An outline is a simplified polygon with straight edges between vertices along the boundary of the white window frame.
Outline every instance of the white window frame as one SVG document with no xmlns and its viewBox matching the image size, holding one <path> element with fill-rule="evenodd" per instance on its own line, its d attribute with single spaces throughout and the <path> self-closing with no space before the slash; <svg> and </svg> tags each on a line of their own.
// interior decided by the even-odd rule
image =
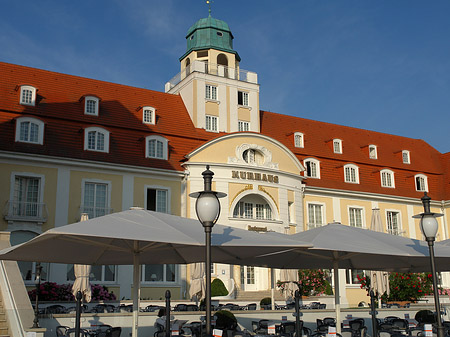
<svg viewBox="0 0 450 337">
<path fill-rule="evenodd" d="M 365 221 L 365 211 L 364 207 L 358 206 L 349 205 L 348 207 L 347 205 L 348 222 L 350 226 L 361 228 L 366 228 Z M 357 210 L 361 212 L 361 226 L 356 226 L 353 224 L 352 223 L 352 215 L 351 213 L 356 211 Z M 354 217 L 355 221 L 355 225 L 356 223 L 356 217 Z"/>
<path fill-rule="evenodd" d="M 249 131 L 250 126 L 250 122 L 246 121 L 239 120 L 238 123 L 238 131 L 241 132 Z"/>
<path fill-rule="evenodd" d="M 369 145 L 369 158 L 372 159 L 377 159 L 377 146 L 375 145 Z M 373 149 L 373 154 L 372 152 Z"/>
<path fill-rule="evenodd" d="M 244 91 L 240 90 L 238 90 L 238 105 L 241 106 L 248 107 L 249 105 L 249 92 Z M 242 95 L 242 104 L 239 104 L 239 96 L 240 92 Z"/>
<path fill-rule="evenodd" d="M 162 191 L 166 191 L 166 212 L 160 212 L 170 214 L 171 212 L 171 190 L 170 188 L 166 186 L 156 185 L 145 185 L 144 188 L 144 209 L 147 209 L 147 190 L 150 189 L 158 191 L 158 190 Z M 157 205 L 158 201 L 156 201 Z"/>
<path fill-rule="evenodd" d="M 142 109 L 142 120 L 144 124 L 150 124 L 154 125 L 155 124 L 156 116 L 156 109 L 150 106 L 144 106 Z"/>
<path fill-rule="evenodd" d="M 32 86 L 26 85 L 22 85 L 20 88 L 20 101 L 19 101 L 21 105 L 34 106 L 35 106 L 36 102 L 36 88 Z M 24 97 L 25 91 L 31 91 L 31 96 L 29 102 L 28 100 L 24 100 Z"/>
<path fill-rule="evenodd" d="M 386 209 L 385 214 L 386 223 L 386 227 L 387 233 L 400 236 L 403 232 L 402 231 L 402 227 L 401 218 L 402 218 L 400 210 L 392 209 Z M 398 218 L 397 219 L 398 222 L 397 227 L 397 233 L 393 232 L 393 230 L 392 225 L 390 228 L 389 218 L 389 214 L 391 214 L 392 213 L 396 213 Z"/>
<path fill-rule="evenodd" d="M 87 127 L 89 128 L 85 128 L 84 133 L 85 133 L 84 140 L 84 150 L 91 151 L 109 153 L 110 132 L 108 130 L 98 127 Z M 103 134 L 104 138 L 104 149 L 102 150 L 97 149 L 97 147 L 98 133 L 99 133 Z M 90 132 L 96 132 L 95 137 L 95 149 L 93 149 L 89 148 L 89 140 L 88 142 Z"/>
<path fill-rule="evenodd" d="M 12 208 L 11 210 L 12 205 L 15 201 L 15 182 L 17 177 L 34 178 L 39 179 L 39 190 L 38 203 L 44 207 L 45 176 L 45 175 L 33 173 L 34 172 L 21 172 L 15 171 L 11 173 L 10 182 L 10 194 L 9 199 L 12 203 L 10 203 L 10 209 L 8 211 L 8 218 L 11 214 L 14 218 L 14 212 Z M 11 223 L 9 229 L 12 230 L 23 230 L 27 231 L 36 232 L 36 227 L 33 223 L 30 228 L 28 224 L 17 224 L 18 226 L 17 228 L 15 224 L 11 225 Z M 44 208 L 42 208 L 42 216 L 44 213 Z"/>
<path fill-rule="evenodd" d="M 217 116 L 209 115 L 205 115 L 205 130 L 209 132 L 220 132 L 218 131 L 219 127 L 219 119 Z M 209 123 L 208 121 L 209 119 Z"/>
<path fill-rule="evenodd" d="M 168 158 L 168 141 L 166 138 L 156 135 L 150 135 L 152 136 L 147 136 L 145 139 L 145 157 L 148 158 L 158 159 L 167 160 Z M 162 143 L 162 156 L 158 156 L 157 149 L 154 150 L 155 155 L 151 155 L 150 152 L 150 148 L 149 144 L 151 140 L 155 140 L 157 142 L 154 144 L 158 144 L 158 142 Z"/>
<path fill-rule="evenodd" d="M 15 140 L 17 142 L 29 143 L 43 145 L 44 133 L 44 122 L 38 119 L 30 117 L 20 117 L 16 119 L 16 123 Z M 26 122 L 30 123 L 29 125 L 33 124 L 37 125 L 38 129 L 38 137 L 37 141 L 21 140 L 21 124 Z M 28 140 L 30 135 L 31 130 L 30 128 L 28 131 Z"/>
<path fill-rule="evenodd" d="M 84 109 L 84 113 L 85 115 L 98 116 L 99 112 L 99 103 L 100 101 L 98 97 L 92 96 L 85 96 L 84 99 L 85 104 Z M 88 111 L 90 109 L 89 104 L 90 101 L 94 101 L 95 103 L 95 107 L 94 112 Z"/>
<path fill-rule="evenodd" d="M 344 180 L 346 183 L 350 183 L 359 184 L 359 169 L 356 165 L 352 164 L 347 164 L 345 165 L 344 166 Z M 354 179 L 352 179 L 352 171 L 354 174 Z"/>
<path fill-rule="evenodd" d="M 406 150 L 403 150 L 402 153 L 402 162 L 405 164 L 409 164 L 411 163 L 410 156 L 410 151 Z"/>
<path fill-rule="evenodd" d="M 316 202 L 307 202 L 307 208 L 306 206 L 307 216 L 306 220 L 307 224 L 307 229 L 310 229 L 320 227 L 326 224 L 327 223 L 325 218 L 326 214 L 325 205 L 324 203 Z M 322 223 L 320 224 L 316 223 L 316 220 L 314 223 L 310 223 L 309 218 L 310 220 L 310 205 L 312 206 L 316 206 L 320 207 L 321 213 Z M 314 213 L 314 217 L 315 219 L 315 215 Z"/>
<path fill-rule="evenodd" d="M 340 139 L 333 139 L 333 152 L 338 154 L 342 154 L 343 153 L 342 146 L 342 140 Z"/>
<path fill-rule="evenodd" d="M 366 272 L 365 270 L 357 269 L 347 269 L 345 270 L 346 278 L 346 285 L 350 288 L 356 288 L 356 287 L 360 288 L 360 283 L 357 281 L 356 280 L 354 284 L 352 275 L 354 271 L 362 271 L 362 276 L 366 276 Z"/>
<path fill-rule="evenodd" d="M 416 190 L 416 191 L 423 192 L 428 192 L 428 185 L 427 176 L 423 174 L 418 174 L 414 176 L 414 182 Z M 423 185 L 419 190 L 417 182 L 418 179 L 422 180 L 420 184 Z"/>
<path fill-rule="evenodd" d="M 380 171 L 381 186 L 383 187 L 390 188 L 395 188 L 395 176 L 393 171 L 388 169 L 384 169 Z M 391 185 L 389 183 L 387 179 L 389 177 Z M 386 179 L 383 178 L 384 175 L 386 175 Z"/>
<path fill-rule="evenodd" d="M 205 99 L 208 100 L 214 101 L 218 101 L 218 89 L 217 85 L 210 84 L 206 84 L 205 87 Z"/>
<path fill-rule="evenodd" d="M 304 148 L 304 134 L 299 132 L 295 132 L 294 135 L 294 146 L 298 148 Z"/>
<path fill-rule="evenodd" d="M 304 176 L 310 178 L 320 179 L 320 163 L 317 159 L 313 158 L 306 158 L 308 159 L 304 159 L 304 168 L 305 166 Z M 310 162 L 311 162 L 315 164 L 316 166 L 316 174 L 315 176 L 311 175 L 312 176 L 307 175 L 307 163 Z"/>
<path fill-rule="evenodd" d="M 161 284 L 168 285 L 173 285 L 178 284 L 179 280 L 179 265 L 177 264 L 170 264 L 175 266 L 175 277 L 174 281 L 167 281 L 166 278 L 167 269 L 167 265 L 171 265 L 169 264 L 160 264 L 163 268 L 163 281 L 157 281 L 145 280 L 145 269 L 147 265 L 153 265 L 151 264 L 144 264 L 142 265 L 141 266 L 141 283 L 149 285 L 156 285 L 154 284 L 163 285 Z"/>
<path fill-rule="evenodd" d="M 87 206 L 85 206 L 85 189 L 86 183 L 99 184 L 107 185 L 106 198 L 105 214 L 109 214 L 112 212 L 111 205 L 111 195 L 112 185 L 111 181 L 104 180 L 98 179 L 94 179 L 84 178 L 83 180 L 82 178 L 81 195 L 81 203 L 80 208 L 82 209 Z M 96 206 L 95 204 L 93 208 L 97 208 L 99 207 L 95 207 Z"/>
<path fill-rule="evenodd" d="M 105 271 L 106 265 L 97 266 L 97 267 L 101 267 L 101 280 L 93 280 L 91 277 L 91 283 L 97 283 L 110 285 L 113 284 L 117 284 L 118 273 L 118 269 L 117 265 L 112 265 L 110 266 L 114 266 L 114 277 L 113 275 L 114 280 L 105 280 Z M 67 264 L 66 276 L 66 280 L 69 282 L 74 282 L 75 278 L 73 279 L 69 278 L 69 269 L 72 268 L 73 264 Z M 91 269 L 91 276 L 92 274 L 93 273 Z"/>
</svg>

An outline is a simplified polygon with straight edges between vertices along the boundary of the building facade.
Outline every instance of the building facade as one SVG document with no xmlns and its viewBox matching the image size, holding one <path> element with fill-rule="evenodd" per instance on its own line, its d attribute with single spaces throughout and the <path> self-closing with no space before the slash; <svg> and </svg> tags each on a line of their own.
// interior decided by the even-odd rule
<svg viewBox="0 0 450 337">
<path fill-rule="evenodd" d="M 196 22 L 187 32 L 187 50 L 180 58 L 180 72 L 165 85 L 165 93 L 0 62 L 0 173 L 1 184 L 0 201 L 4 206 L 0 229 L 11 232 L 11 244 L 23 242 L 51 228 L 79 221 L 83 212 L 91 218 L 128 209 L 134 206 L 196 219 L 193 201 L 188 194 L 203 189 L 202 172 L 208 164 L 214 172 L 213 189 L 228 194 L 221 202 L 222 210 L 219 223 L 250 230 L 294 233 L 333 222 L 369 229 L 373 209 L 380 209 L 385 233 L 422 239 L 419 223 L 411 216 L 423 212 L 420 199 L 425 191 L 432 197 L 432 212 L 444 213 L 439 222 L 438 241 L 449 238 L 448 220 L 450 204 L 450 153 L 441 154 L 424 141 L 315 121 L 260 110 L 258 75 L 240 68 L 241 57 L 233 48 L 233 36 L 226 22 L 209 17 Z M 165 290 L 170 288 L 175 299 L 188 298 L 189 267 L 180 265 L 143 265 L 141 295 L 145 299 L 163 299 Z M 271 288 L 271 272 L 265 268 L 214 264 L 213 276 L 222 279 L 229 290 L 244 291 L 261 291 Z M 121 298 L 131 298 L 132 275 L 130 266 L 93 266 L 91 282 L 105 284 Z M 355 304 L 367 298 L 356 283 L 356 270 L 342 271 L 342 303 Z M 64 283 L 73 281 L 73 265 L 47 264 L 44 268 L 44 279 Z M 26 284 L 33 285 L 35 263 L 18 262 Z M 443 282 L 449 284 L 444 274 Z"/>
</svg>

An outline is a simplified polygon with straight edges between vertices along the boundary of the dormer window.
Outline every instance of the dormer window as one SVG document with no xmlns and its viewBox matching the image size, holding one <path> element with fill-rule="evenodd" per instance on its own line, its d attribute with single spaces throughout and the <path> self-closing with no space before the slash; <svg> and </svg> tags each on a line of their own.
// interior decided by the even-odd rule
<svg viewBox="0 0 450 337">
<path fill-rule="evenodd" d="M 395 188 L 394 175 L 394 173 L 390 170 L 385 169 L 380 172 L 381 176 L 381 185 L 382 187 Z"/>
<path fill-rule="evenodd" d="M 426 176 L 422 174 L 419 174 L 415 176 L 416 191 L 423 192 L 428 192 L 427 176 L 426 178 Z"/>
<path fill-rule="evenodd" d="M 342 140 L 338 139 L 333 139 L 333 149 L 334 153 L 342 154 Z"/>
<path fill-rule="evenodd" d="M 377 159 L 377 147 L 374 145 L 369 145 L 369 158 L 372 159 Z"/>
<path fill-rule="evenodd" d="M 43 145 L 44 122 L 35 118 L 27 117 L 21 117 L 16 120 L 16 128 L 15 141 L 18 142 L 30 143 Z"/>
<path fill-rule="evenodd" d="M 143 123 L 148 124 L 155 124 L 155 110 L 153 107 L 147 106 L 145 107 L 143 107 Z"/>
<path fill-rule="evenodd" d="M 146 137 L 146 157 L 149 158 L 163 159 L 166 160 L 168 159 L 168 140 L 165 138 L 160 136 L 152 135 L 154 136 L 150 136 Z"/>
<path fill-rule="evenodd" d="M 20 95 L 20 104 L 25 105 L 31 106 L 35 106 L 36 96 L 36 88 L 35 88 L 31 86 L 21 86 Z"/>
<path fill-rule="evenodd" d="M 297 132 L 294 135 L 294 143 L 295 147 L 299 148 L 303 148 L 304 146 L 304 137 L 303 133 Z"/>
<path fill-rule="evenodd" d="M 359 184 L 359 170 L 357 166 L 352 164 L 348 164 L 344 166 L 344 174 L 345 182 L 350 183 L 354 183 Z"/>
<path fill-rule="evenodd" d="M 403 150 L 402 153 L 402 159 L 404 164 L 410 164 L 410 152 L 407 150 Z"/>
<path fill-rule="evenodd" d="M 86 96 L 85 99 L 85 114 L 88 115 L 98 116 L 99 106 L 99 98 L 92 96 Z"/>
<path fill-rule="evenodd" d="M 306 169 L 303 174 L 307 177 L 320 179 L 320 164 L 318 160 L 311 158 L 304 160 L 304 165 Z"/>
<path fill-rule="evenodd" d="M 102 152 L 109 153 L 109 131 L 102 128 L 96 127 L 90 127 L 85 129 L 85 133 L 84 150 Z"/>
</svg>

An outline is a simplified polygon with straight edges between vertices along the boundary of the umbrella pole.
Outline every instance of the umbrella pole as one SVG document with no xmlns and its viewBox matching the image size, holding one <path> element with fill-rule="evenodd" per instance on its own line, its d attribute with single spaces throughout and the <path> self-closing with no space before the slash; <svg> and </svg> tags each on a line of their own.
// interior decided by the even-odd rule
<svg viewBox="0 0 450 337">
<path fill-rule="evenodd" d="M 134 243 L 133 270 L 133 316 L 132 337 L 138 337 L 138 318 L 140 303 L 140 277 L 139 254 L 138 249 L 140 244 L 136 241 Z"/>
<path fill-rule="evenodd" d="M 374 290 L 370 290 L 371 306 L 372 325 L 372 335 L 373 337 L 377 337 L 378 336 L 377 327 L 378 323 L 377 322 L 376 314 L 377 314 L 375 302 L 376 297 L 373 291 Z"/>
<path fill-rule="evenodd" d="M 338 261 L 336 258 L 333 262 L 334 277 L 335 293 L 335 303 L 336 323 L 336 332 L 340 334 L 341 332 L 341 321 L 340 300 L 340 293 L 339 276 Z"/>
<path fill-rule="evenodd" d="M 274 270 L 272 267 L 270 272 L 271 274 L 271 309 L 274 310 L 275 310 L 275 306 L 274 285 L 275 284 L 274 279 Z"/>
<path fill-rule="evenodd" d="M 81 316 L 81 303 L 82 295 L 81 291 L 78 291 L 76 294 L 76 311 L 75 330 L 75 337 L 80 337 Z"/>
</svg>

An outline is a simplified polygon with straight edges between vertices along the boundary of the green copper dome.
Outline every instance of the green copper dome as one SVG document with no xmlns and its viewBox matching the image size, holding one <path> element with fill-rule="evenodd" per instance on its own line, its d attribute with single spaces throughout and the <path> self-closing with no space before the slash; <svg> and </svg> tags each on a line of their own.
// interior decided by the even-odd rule
<svg viewBox="0 0 450 337">
<path fill-rule="evenodd" d="M 187 51 L 180 59 L 180 61 L 189 53 L 196 50 L 216 49 L 235 54 L 239 62 L 240 58 L 237 52 L 233 50 L 233 36 L 227 23 L 221 20 L 216 19 L 209 16 L 209 17 L 198 20 L 195 24 L 190 27 L 186 36 L 187 44 Z"/>
</svg>

